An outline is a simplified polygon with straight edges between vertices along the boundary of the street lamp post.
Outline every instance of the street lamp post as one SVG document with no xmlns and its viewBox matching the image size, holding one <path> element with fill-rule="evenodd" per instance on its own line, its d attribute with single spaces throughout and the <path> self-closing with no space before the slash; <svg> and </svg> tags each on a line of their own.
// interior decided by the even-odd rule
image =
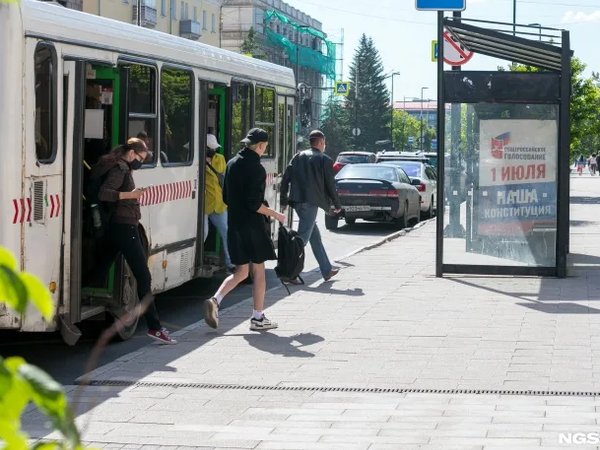
<svg viewBox="0 0 600 450">
<path fill-rule="evenodd" d="M 393 135 L 393 126 L 394 118 L 393 120 L 394 112 L 394 76 L 399 75 L 400 75 L 400 72 L 394 72 L 390 75 L 391 77 L 391 106 L 390 127 L 390 139 L 392 147 L 392 149 L 394 148 Z"/>
<path fill-rule="evenodd" d="M 513 36 L 517 35 L 516 34 L 516 0 L 513 0 Z"/>
<path fill-rule="evenodd" d="M 423 91 L 430 88 L 426 87 L 421 87 L 421 92 L 420 99 L 421 103 L 420 116 L 420 147 L 421 153 L 423 150 Z"/>
</svg>

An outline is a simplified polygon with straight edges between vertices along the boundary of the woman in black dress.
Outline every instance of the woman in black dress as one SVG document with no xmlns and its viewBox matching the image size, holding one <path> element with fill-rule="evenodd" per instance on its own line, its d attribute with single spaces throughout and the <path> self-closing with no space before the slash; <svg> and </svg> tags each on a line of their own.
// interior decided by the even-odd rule
<svg viewBox="0 0 600 450">
<path fill-rule="evenodd" d="M 225 202 L 228 206 L 228 247 L 232 263 L 236 266 L 235 272 L 225 279 L 213 297 L 204 302 L 204 317 L 207 324 L 213 328 L 218 327 L 218 309 L 223 298 L 241 282 L 248 277 L 252 262 L 253 292 L 254 308 L 249 329 L 258 331 L 277 328 L 277 323 L 270 321 L 263 314 L 266 286 L 264 261 L 277 259 L 275 253 L 269 230 L 269 216 L 283 223 L 285 219 L 284 215 L 264 205 L 264 197 L 266 182 L 266 171 L 259 161 L 268 146 L 268 132 L 259 128 L 252 128 L 242 142 L 246 146 L 237 155 L 228 162 L 225 177 L 223 196 Z"/>
</svg>

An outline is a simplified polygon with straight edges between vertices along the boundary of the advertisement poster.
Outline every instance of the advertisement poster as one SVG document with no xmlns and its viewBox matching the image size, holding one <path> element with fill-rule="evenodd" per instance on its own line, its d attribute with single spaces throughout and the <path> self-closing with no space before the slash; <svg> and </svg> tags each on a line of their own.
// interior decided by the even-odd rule
<svg viewBox="0 0 600 450">
<path fill-rule="evenodd" d="M 478 233 L 482 235 L 523 236 L 538 226 L 554 228 L 556 223 L 556 192 L 558 128 L 555 120 L 481 120 L 480 125 L 480 149 L 478 211 Z"/>
</svg>

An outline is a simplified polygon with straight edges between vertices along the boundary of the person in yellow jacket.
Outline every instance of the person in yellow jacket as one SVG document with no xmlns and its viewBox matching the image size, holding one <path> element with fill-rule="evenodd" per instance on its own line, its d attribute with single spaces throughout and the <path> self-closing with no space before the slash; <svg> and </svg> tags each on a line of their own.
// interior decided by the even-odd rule
<svg viewBox="0 0 600 450">
<path fill-rule="evenodd" d="M 207 238 L 209 229 L 209 221 L 214 225 L 222 239 L 226 267 L 231 271 L 235 268 L 231 261 L 227 241 L 227 206 L 223 200 L 222 185 L 226 166 L 226 162 L 224 156 L 216 152 L 220 146 L 214 134 L 207 134 L 207 146 L 205 175 L 206 179 L 205 188 L 205 205 L 204 228 L 204 241 Z"/>
</svg>

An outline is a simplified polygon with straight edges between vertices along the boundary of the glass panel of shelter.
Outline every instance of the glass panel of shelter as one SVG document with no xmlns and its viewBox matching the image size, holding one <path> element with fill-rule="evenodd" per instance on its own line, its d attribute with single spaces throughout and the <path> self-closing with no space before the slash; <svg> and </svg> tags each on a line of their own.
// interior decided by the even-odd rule
<svg viewBox="0 0 600 450">
<path fill-rule="evenodd" d="M 557 219 L 558 133 L 559 106 L 554 104 L 474 103 L 470 104 L 452 104 L 446 119 L 445 191 L 444 236 L 444 264 L 494 266 L 550 267 L 556 264 Z"/>
</svg>

